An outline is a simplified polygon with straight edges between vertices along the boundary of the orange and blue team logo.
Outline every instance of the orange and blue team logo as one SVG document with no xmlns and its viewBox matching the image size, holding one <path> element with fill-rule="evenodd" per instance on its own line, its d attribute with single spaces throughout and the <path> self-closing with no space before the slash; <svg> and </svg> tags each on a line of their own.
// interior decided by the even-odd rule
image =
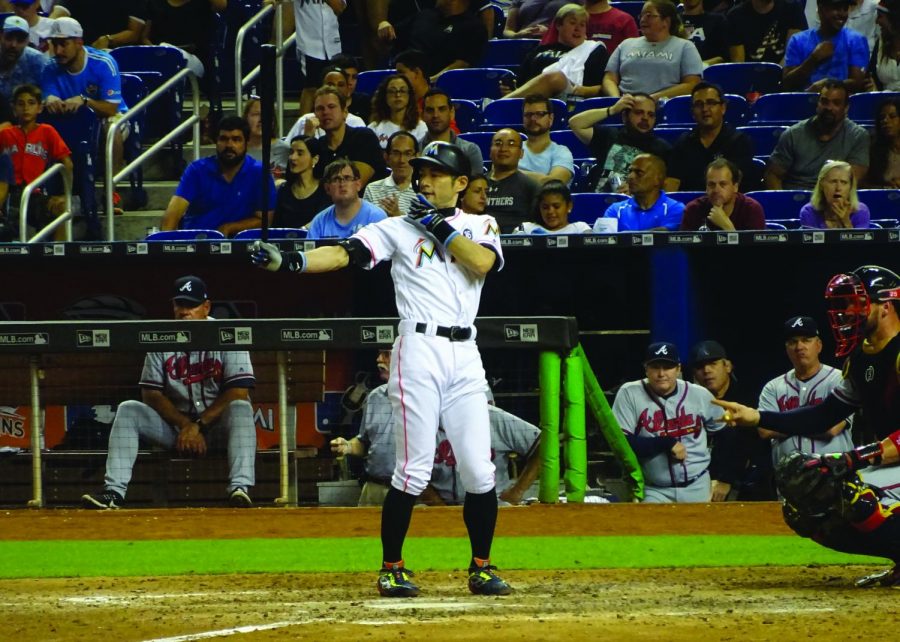
<svg viewBox="0 0 900 642">
<path fill-rule="evenodd" d="M 488 236 L 500 236 L 499 228 L 495 220 L 491 219 L 485 222 L 484 234 Z"/>
<path fill-rule="evenodd" d="M 416 243 L 414 247 L 414 251 L 416 255 L 415 268 L 421 268 L 426 260 L 430 262 L 434 260 L 435 256 L 440 261 L 444 260 L 443 256 L 432 241 L 421 237 Z"/>
</svg>

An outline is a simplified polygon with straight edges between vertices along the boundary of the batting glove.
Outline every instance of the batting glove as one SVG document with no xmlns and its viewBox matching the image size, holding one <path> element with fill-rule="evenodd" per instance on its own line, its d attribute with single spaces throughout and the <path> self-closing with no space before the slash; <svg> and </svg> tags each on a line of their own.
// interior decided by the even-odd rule
<svg viewBox="0 0 900 642">
<path fill-rule="evenodd" d="M 419 194 L 412 202 L 406 220 L 414 225 L 425 229 L 446 247 L 459 233 L 445 218 L 443 214 L 423 196 Z"/>
<path fill-rule="evenodd" d="M 281 253 L 278 247 L 273 244 L 259 240 L 256 240 L 250 247 L 250 260 L 256 266 L 274 272 L 278 271 L 281 267 L 283 261 Z"/>
</svg>

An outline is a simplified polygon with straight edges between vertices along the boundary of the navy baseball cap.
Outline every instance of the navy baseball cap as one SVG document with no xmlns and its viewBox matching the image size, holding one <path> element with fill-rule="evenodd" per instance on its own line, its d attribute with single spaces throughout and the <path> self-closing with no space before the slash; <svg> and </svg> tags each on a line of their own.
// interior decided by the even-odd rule
<svg viewBox="0 0 900 642">
<path fill-rule="evenodd" d="M 680 360 L 677 347 L 674 343 L 668 342 L 656 342 L 648 346 L 644 361 L 644 365 L 654 362 L 668 362 L 674 365 L 680 364 Z"/>
<path fill-rule="evenodd" d="M 701 363 L 709 361 L 714 361 L 728 358 L 725 349 L 721 344 L 714 340 L 705 340 L 696 344 L 691 351 L 691 364 L 693 368 Z"/>
<path fill-rule="evenodd" d="M 172 299 L 176 304 L 189 305 L 193 307 L 200 305 L 209 299 L 206 285 L 203 280 L 195 276 L 189 275 L 177 279 L 174 284 L 174 293 Z"/>
<path fill-rule="evenodd" d="M 796 316 L 787 320 L 784 325 L 784 339 L 788 340 L 794 337 L 820 337 L 817 323 L 812 317 L 806 316 Z"/>
</svg>

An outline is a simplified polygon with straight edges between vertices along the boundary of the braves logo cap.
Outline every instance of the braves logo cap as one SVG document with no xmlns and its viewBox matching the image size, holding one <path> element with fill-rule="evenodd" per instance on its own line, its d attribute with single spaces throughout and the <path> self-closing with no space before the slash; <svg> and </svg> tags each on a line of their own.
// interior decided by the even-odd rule
<svg viewBox="0 0 900 642">
<path fill-rule="evenodd" d="M 784 335 L 785 341 L 794 337 L 815 337 L 819 336 L 819 332 L 817 323 L 812 317 L 806 316 L 796 316 L 787 320 L 784 325 Z"/>
<path fill-rule="evenodd" d="M 678 366 L 680 362 L 677 346 L 673 343 L 669 342 L 656 342 L 648 346 L 644 361 L 645 365 L 652 362 L 668 362 Z"/>
<path fill-rule="evenodd" d="M 695 367 L 703 362 L 710 361 L 715 361 L 721 359 L 728 359 L 727 354 L 724 347 L 716 341 L 712 340 L 706 340 L 698 343 L 691 349 L 691 365 Z"/>
<path fill-rule="evenodd" d="M 60 38 L 83 38 L 83 30 L 81 24 L 73 18 L 69 17 L 62 17 L 53 21 L 48 37 L 49 39 Z"/>
<path fill-rule="evenodd" d="M 189 275 L 180 278 L 175 281 L 172 300 L 177 303 L 194 307 L 203 303 L 209 299 L 206 285 L 203 280 L 196 276 Z"/>
</svg>

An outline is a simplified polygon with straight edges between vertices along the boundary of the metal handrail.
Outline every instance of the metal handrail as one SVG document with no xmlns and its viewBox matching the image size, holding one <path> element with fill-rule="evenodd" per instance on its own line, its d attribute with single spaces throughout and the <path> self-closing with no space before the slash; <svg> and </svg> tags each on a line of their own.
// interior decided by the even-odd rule
<svg viewBox="0 0 900 642">
<path fill-rule="evenodd" d="M 180 135 L 189 127 L 193 127 L 192 138 L 193 159 L 197 161 L 200 157 L 200 94 L 197 78 L 188 68 L 184 68 L 124 113 L 121 118 L 109 125 L 106 141 L 105 187 L 105 205 L 107 221 L 107 241 L 114 241 L 114 213 L 113 195 L 116 184 L 129 175 L 150 157 Z M 193 114 L 160 139 L 114 175 L 112 162 L 115 134 L 131 119 L 135 117 L 174 86 L 180 83 L 185 79 L 190 81 L 192 96 Z"/>
<path fill-rule="evenodd" d="M 259 64 L 248 72 L 246 76 L 242 76 L 242 59 L 244 39 L 249 30 L 268 15 L 271 11 L 275 11 L 273 30 L 275 35 L 276 59 L 276 94 L 275 99 L 276 131 L 279 138 L 284 136 L 283 115 L 284 110 L 283 65 L 284 52 L 296 39 L 296 29 L 287 39 L 283 39 L 282 29 L 283 21 L 283 5 L 290 0 L 275 0 L 275 4 L 267 4 L 241 27 L 236 35 L 234 59 L 235 89 L 235 114 L 242 115 L 243 91 L 244 87 L 256 78 L 260 72 Z"/>
<path fill-rule="evenodd" d="M 61 163 L 54 163 L 39 176 L 24 187 L 20 202 L 19 218 L 20 242 L 25 243 L 33 243 L 39 241 L 47 234 L 53 231 L 62 223 L 66 223 L 66 241 L 72 241 L 72 198 L 72 179 L 71 172 L 67 172 Z M 27 239 L 27 214 L 32 192 L 57 174 L 62 174 L 64 185 L 64 191 L 66 202 L 65 211 L 47 224 L 44 228 L 40 229 L 31 239 Z"/>
</svg>

